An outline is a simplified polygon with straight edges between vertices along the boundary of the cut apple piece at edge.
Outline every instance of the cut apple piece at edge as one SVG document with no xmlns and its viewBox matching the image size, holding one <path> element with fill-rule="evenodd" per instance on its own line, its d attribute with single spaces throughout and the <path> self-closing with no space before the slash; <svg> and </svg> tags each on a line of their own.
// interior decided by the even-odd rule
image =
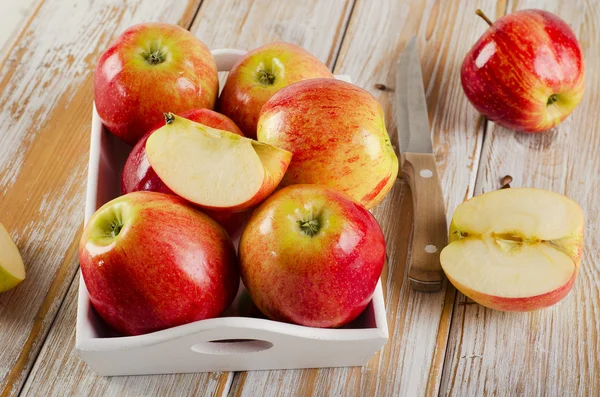
<svg viewBox="0 0 600 397">
<path fill-rule="evenodd" d="M 225 131 L 212 128 L 169 113 L 165 115 L 167 123 L 151 135 L 146 142 L 146 153 L 149 163 L 162 181 L 175 193 L 185 199 L 203 208 L 214 210 L 241 211 L 252 207 L 258 204 L 273 192 L 283 177 L 291 161 L 292 153 L 288 151 Z"/>
<path fill-rule="evenodd" d="M 0 293 L 12 289 L 25 279 L 25 268 L 19 251 L 17 247 L 7 231 L 0 222 Z"/>
<path fill-rule="evenodd" d="M 460 205 L 454 212 L 450 228 L 449 245 L 442 250 L 440 258 L 442 267 L 451 283 L 463 294 L 486 307 L 506 311 L 528 311 L 540 309 L 554 304 L 566 296 L 574 283 L 580 264 L 583 246 L 584 215 L 582 210 L 576 202 L 560 194 L 540 189 L 524 188 L 510 188 L 483 194 Z"/>
</svg>

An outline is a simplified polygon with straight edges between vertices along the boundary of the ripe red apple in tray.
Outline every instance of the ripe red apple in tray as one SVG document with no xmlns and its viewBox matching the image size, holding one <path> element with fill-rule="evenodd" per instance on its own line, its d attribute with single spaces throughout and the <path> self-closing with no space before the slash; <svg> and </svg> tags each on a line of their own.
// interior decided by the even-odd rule
<svg viewBox="0 0 600 397">
<path fill-rule="evenodd" d="M 239 278 L 237 259 L 233 245 L 226 232 L 214 221 L 178 197 L 154 192 L 135 192 L 112 200 L 99 209 L 90 219 L 81 238 L 79 253 L 82 271 L 92 304 L 100 316 L 113 328 L 125 335 L 139 335 L 218 316 L 231 304 L 238 290 Z"/>
<path fill-rule="evenodd" d="M 330 186 L 349 195 L 357 202 L 370 209 L 382 200 L 394 184 L 398 171 L 398 162 L 387 132 L 382 108 L 374 96 L 363 89 L 346 82 L 330 79 L 312 79 L 293 84 L 277 92 L 262 108 L 257 129 L 259 141 L 280 147 L 293 152 L 293 159 L 282 181 L 282 185 L 301 184 L 322 184 Z"/>
<path fill-rule="evenodd" d="M 238 125 L 247 137 L 256 139 L 256 127 L 260 111 L 265 102 L 280 89 L 298 81 L 313 78 L 333 78 L 332 72 L 322 62 L 307 51 L 293 43 L 277 42 L 254 49 L 242 57 L 229 74 L 218 102 L 219 111 L 228 116 Z"/>
<path fill-rule="evenodd" d="M 214 58 L 206 46 L 190 32 L 176 25 L 161 23 L 146 23 L 133 26 L 120 35 L 115 41 L 100 57 L 94 75 L 94 98 L 97 111 L 104 125 L 115 135 L 130 145 L 134 145 L 146 133 L 162 120 L 164 111 L 179 113 L 196 108 L 213 108 L 218 94 L 218 81 L 217 68 Z"/>
<path fill-rule="evenodd" d="M 359 315 L 370 301 L 382 271 L 386 254 L 384 236 L 373 215 L 346 195 L 326 186 L 318 185 L 294 185 L 279 190 L 254 211 L 241 237 L 239 250 L 242 279 L 256 306 L 271 319 L 315 327 L 339 327 L 351 321 Z"/>
</svg>

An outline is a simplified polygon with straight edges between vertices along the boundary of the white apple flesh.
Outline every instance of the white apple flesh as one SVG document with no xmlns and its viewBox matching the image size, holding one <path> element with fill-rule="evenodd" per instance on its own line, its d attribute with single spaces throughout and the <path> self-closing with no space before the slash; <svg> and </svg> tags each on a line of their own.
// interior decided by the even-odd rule
<svg viewBox="0 0 600 397">
<path fill-rule="evenodd" d="M 149 163 L 162 181 L 175 193 L 185 199 L 204 208 L 216 210 L 241 211 L 256 205 L 272 193 L 281 180 L 291 160 L 292 154 L 285 150 L 240 136 L 227 131 L 218 130 L 168 113 L 166 125 L 151 134 L 146 144 L 146 153 Z"/>
<path fill-rule="evenodd" d="M 583 212 L 577 203 L 562 195 L 541 189 L 503 189 L 478 196 L 460 205 L 454 212 L 450 229 L 450 243 L 441 253 L 441 264 L 448 278 L 457 289 L 478 303 L 494 309 L 508 311 L 528 311 L 550 306 L 565 297 L 574 283 L 582 255 L 584 219 Z"/>
<path fill-rule="evenodd" d="M 4 292 L 13 288 L 25 279 L 25 268 L 19 251 L 17 247 L 8 232 L 0 222 L 0 292 Z"/>
</svg>

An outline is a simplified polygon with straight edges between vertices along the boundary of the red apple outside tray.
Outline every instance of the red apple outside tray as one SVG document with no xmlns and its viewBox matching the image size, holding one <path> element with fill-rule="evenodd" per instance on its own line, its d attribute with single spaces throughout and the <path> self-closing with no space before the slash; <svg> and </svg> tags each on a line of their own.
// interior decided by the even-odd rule
<svg viewBox="0 0 600 397">
<path fill-rule="evenodd" d="M 222 317 L 200 321 L 140 336 L 120 337 L 112 334 L 92 309 L 84 282 L 80 279 L 78 303 L 76 349 L 80 355 L 97 374 L 108 376 L 121 375 L 280 369 L 357 366 L 364 365 L 388 340 L 388 332 L 381 281 L 379 281 L 371 302 L 366 309 L 355 321 L 340 329 L 327 329 L 313 328 L 278 322 L 262 318 L 242 317 L 238 314 L 248 303 L 248 298 L 242 286 L 231 308 L 226 311 Z M 106 131 L 94 109 L 93 117 L 85 217 L 86 222 L 97 208 L 120 194 L 121 169 L 131 148 L 125 145 Z M 228 71 L 246 51 L 225 49 L 213 51 L 219 71 Z M 240 236 L 233 236 L 236 245 Z M 343 80 L 350 80 L 345 76 L 337 76 Z"/>
</svg>

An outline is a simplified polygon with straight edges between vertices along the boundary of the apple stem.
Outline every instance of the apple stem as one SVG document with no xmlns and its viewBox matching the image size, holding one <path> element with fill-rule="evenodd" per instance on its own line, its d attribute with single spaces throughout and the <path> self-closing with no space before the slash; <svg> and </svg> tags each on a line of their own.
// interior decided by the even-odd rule
<svg viewBox="0 0 600 397">
<path fill-rule="evenodd" d="M 475 14 L 479 16 L 487 22 L 490 27 L 493 23 L 480 9 L 477 9 Z"/>
<path fill-rule="evenodd" d="M 141 53 L 142 57 L 151 65 L 156 65 L 161 63 L 165 61 L 167 57 L 167 54 L 164 49 L 160 44 L 156 42 L 152 42 L 147 50 Z"/>
<path fill-rule="evenodd" d="M 116 238 L 114 237 L 118 236 L 123 226 L 120 222 L 116 221 L 114 221 L 110 223 L 110 233 L 111 237 Z"/>
<path fill-rule="evenodd" d="M 163 113 L 163 114 L 165 118 L 165 123 L 167 124 L 171 124 L 175 121 L 175 117 L 173 113 L 169 112 L 168 112 Z"/>
<path fill-rule="evenodd" d="M 261 84 L 266 85 L 273 85 L 275 81 L 275 76 L 271 73 L 267 71 L 263 70 L 261 70 L 260 69 L 258 78 Z"/>
<path fill-rule="evenodd" d="M 554 103 L 558 100 L 558 96 L 555 94 L 551 94 L 553 95 L 550 95 L 547 101 L 547 104 L 548 106 L 553 104 Z"/>
<path fill-rule="evenodd" d="M 301 221 L 303 220 L 298 221 L 300 228 L 304 233 L 311 237 L 315 236 L 318 232 L 319 230 L 320 224 L 319 220 L 315 219 L 307 221 Z"/>
</svg>

